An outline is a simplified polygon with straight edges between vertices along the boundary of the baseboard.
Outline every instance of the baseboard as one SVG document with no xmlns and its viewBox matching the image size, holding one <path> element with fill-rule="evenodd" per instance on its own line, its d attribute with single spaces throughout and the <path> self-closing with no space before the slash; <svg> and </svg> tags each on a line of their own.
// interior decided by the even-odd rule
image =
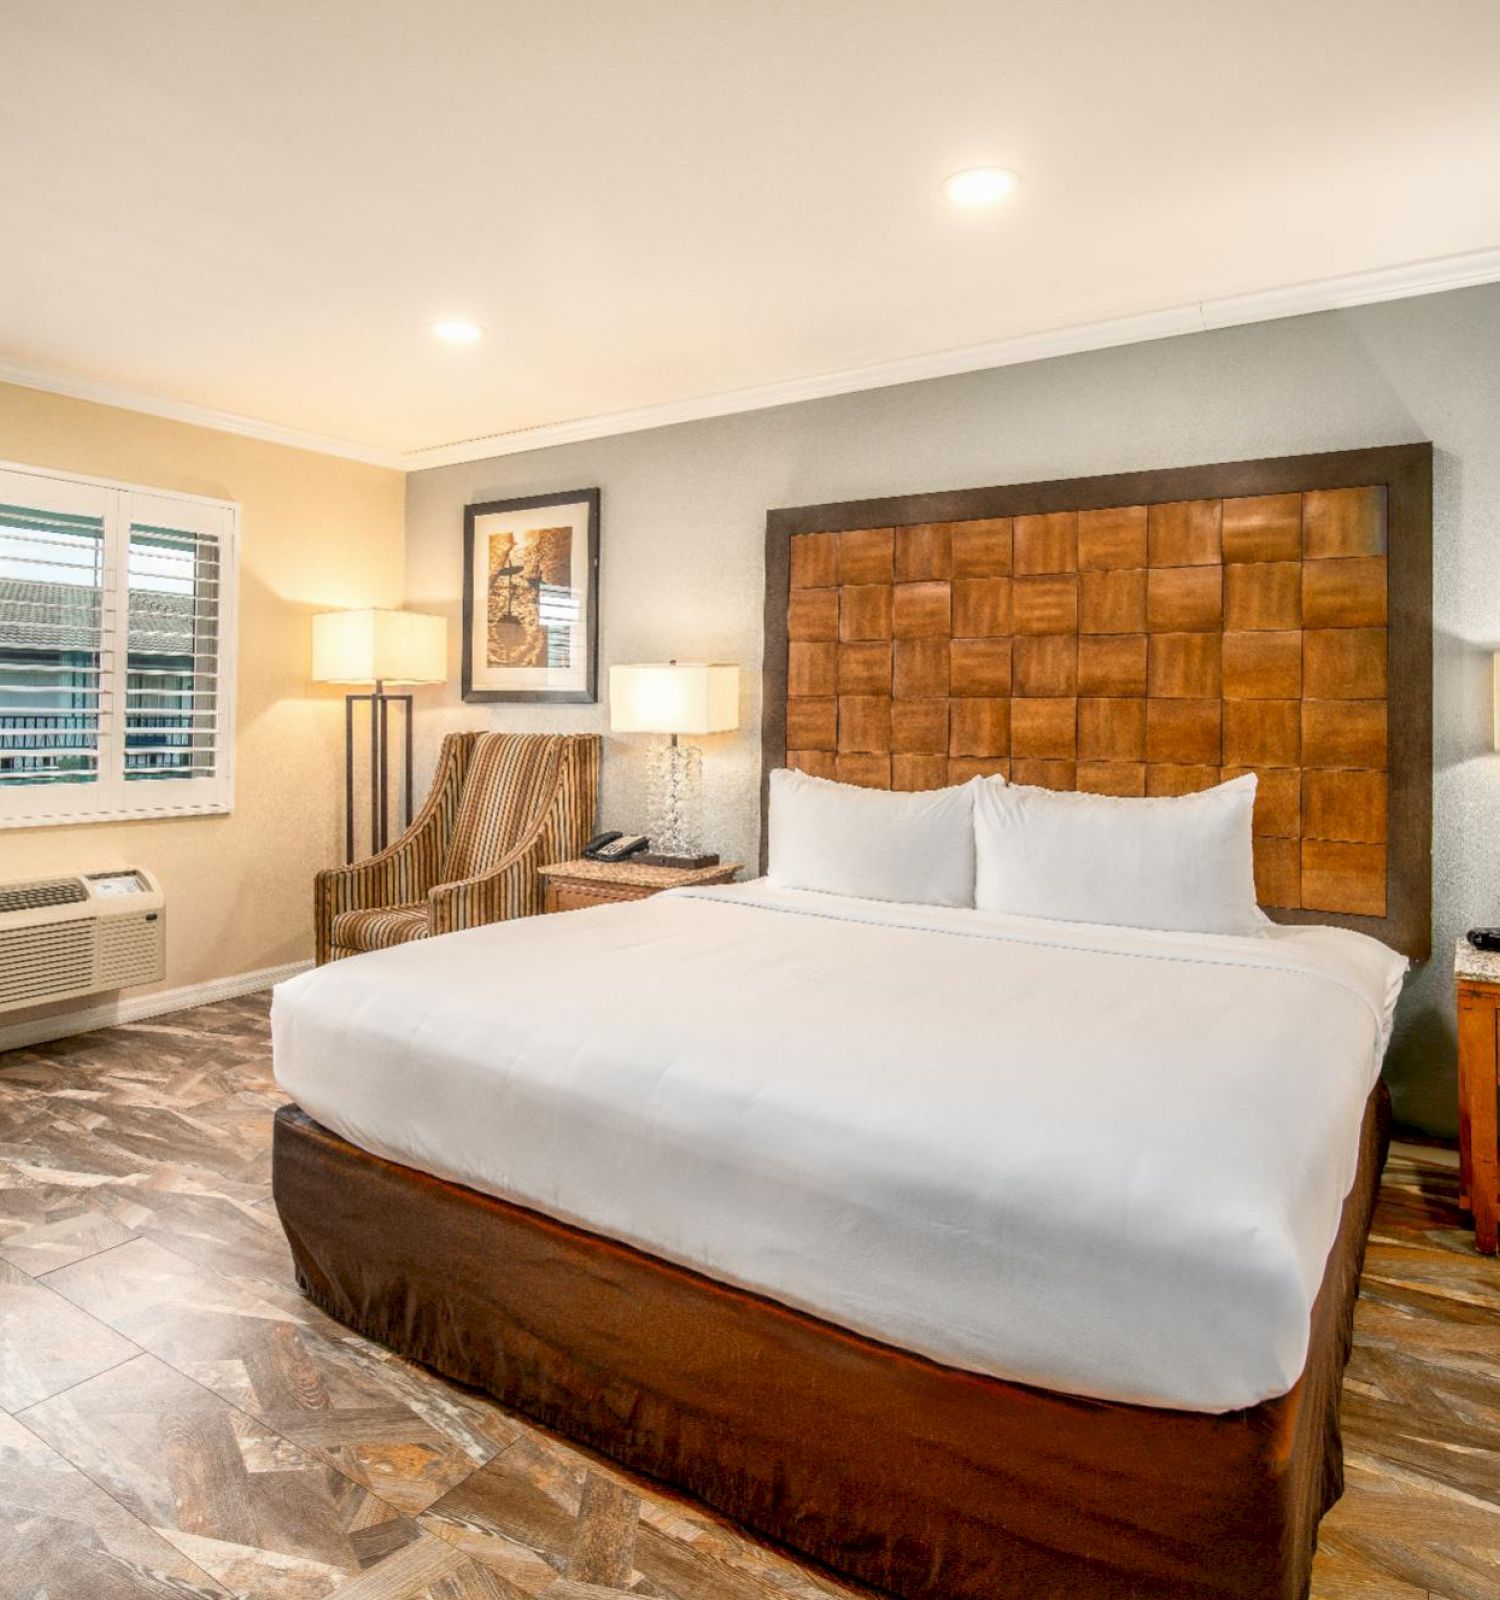
<svg viewBox="0 0 1500 1600">
<path fill-rule="evenodd" d="M 309 969 L 313 963 L 305 960 L 138 996 L 122 997 L 85 1009 L 54 1014 L 0 1025 L 0 1051 L 10 1050 L 197 1007 L 206 1004 L 268 989 L 277 983 Z"/>
</svg>

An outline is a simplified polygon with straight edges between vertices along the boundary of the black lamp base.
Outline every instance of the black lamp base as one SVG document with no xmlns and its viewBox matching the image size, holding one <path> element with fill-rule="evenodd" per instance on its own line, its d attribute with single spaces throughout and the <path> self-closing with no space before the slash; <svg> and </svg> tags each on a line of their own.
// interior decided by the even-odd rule
<svg viewBox="0 0 1500 1600">
<path fill-rule="evenodd" d="M 413 806 L 413 742 L 411 694 L 388 694 L 378 680 L 372 693 L 346 695 L 345 738 L 345 863 L 353 863 L 356 858 L 355 798 L 356 794 L 355 729 L 356 705 L 369 704 L 370 854 L 383 850 L 390 840 L 390 750 L 389 707 L 396 704 L 403 714 L 404 733 L 399 781 L 403 799 L 402 828 L 410 824 Z"/>
<path fill-rule="evenodd" d="M 718 865 L 720 861 L 719 854 L 707 854 L 692 856 L 669 855 L 650 852 L 643 852 L 632 859 L 639 864 L 689 870 L 695 870 Z"/>
</svg>

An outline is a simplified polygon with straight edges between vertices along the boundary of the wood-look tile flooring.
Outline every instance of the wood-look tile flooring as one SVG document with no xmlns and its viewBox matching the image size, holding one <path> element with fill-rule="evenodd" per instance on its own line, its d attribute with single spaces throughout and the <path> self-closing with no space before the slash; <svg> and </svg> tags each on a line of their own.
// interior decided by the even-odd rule
<svg viewBox="0 0 1500 1600">
<path fill-rule="evenodd" d="M 0 1600 L 127 1600 L 231 1595 L 275 1600 L 602 1600 L 626 1592 L 662 1600 L 819 1600 L 856 1593 L 657 1487 L 628 1476 L 517 1417 L 349 1333 L 299 1297 L 269 1192 L 270 1115 L 282 1099 L 270 1076 L 265 997 L 256 997 L 0 1056 Z M 1324 1523 L 1313 1594 L 1321 1600 L 1489 1600 L 1500 1595 L 1500 1266 L 1476 1257 L 1457 1213 L 1455 1158 L 1444 1150 L 1398 1145 L 1388 1169 L 1370 1249 L 1343 1407 L 1349 1490 Z"/>
</svg>

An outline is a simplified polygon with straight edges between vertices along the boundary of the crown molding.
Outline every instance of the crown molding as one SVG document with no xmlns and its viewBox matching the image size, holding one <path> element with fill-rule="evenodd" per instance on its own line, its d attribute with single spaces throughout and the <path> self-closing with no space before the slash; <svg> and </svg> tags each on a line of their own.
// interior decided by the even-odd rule
<svg viewBox="0 0 1500 1600">
<path fill-rule="evenodd" d="M 1224 328 L 1456 290 L 1500 281 L 1500 247 L 1261 291 L 1200 302 L 1206 329 Z"/>
<path fill-rule="evenodd" d="M 1500 247 L 1235 296 L 1225 296 L 1158 311 L 999 340 L 861 367 L 497 434 L 403 453 L 399 460 L 406 471 L 413 472 L 801 402 L 1195 333 L 1434 293 L 1500 281 Z"/>
<path fill-rule="evenodd" d="M 0 381 L 278 444 L 410 473 L 674 425 L 1177 336 L 1441 292 L 1500 281 L 1500 247 L 1255 292 L 1198 301 L 1173 308 L 982 343 L 859 367 L 510 431 L 405 452 L 356 443 L 74 375 L 49 372 L 0 359 Z"/>
<path fill-rule="evenodd" d="M 408 472 L 502 456 L 606 437 L 978 371 L 1057 356 L 1203 331 L 1204 325 L 1196 305 L 962 347 L 835 372 L 787 380 L 487 436 L 404 453 L 401 461 Z"/>
<path fill-rule="evenodd" d="M 24 387 L 276 444 L 392 469 L 405 470 L 401 453 L 328 436 L 72 374 L 52 372 L 0 359 L 0 383 Z"/>
</svg>

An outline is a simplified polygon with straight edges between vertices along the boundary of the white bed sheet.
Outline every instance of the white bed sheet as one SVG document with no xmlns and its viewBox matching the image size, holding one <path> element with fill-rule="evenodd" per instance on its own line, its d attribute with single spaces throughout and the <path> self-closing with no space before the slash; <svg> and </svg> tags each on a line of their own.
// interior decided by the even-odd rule
<svg viewBox="0 0 1500 1600">
<path fill-rule="evenodd" d="M 313 1118 L 366 1150 L 564 1219 L 949 1365 L 1083 1395 L 1216 1413 L 1286 1392 L 1305 1364 L 1310 1310 L 1355 1170 L 1362 1109 L 1377 1074 L 1406 962 L 1375 941 L 1340 929 L 1276 928 L 1263 937 L 1183 936 L 928 907 L 895 906 L 770 887 L 761 881 L 489 927 L 341 961 L 279 985 L 272 1006 L 277 1080 Z"/>
</svg>

